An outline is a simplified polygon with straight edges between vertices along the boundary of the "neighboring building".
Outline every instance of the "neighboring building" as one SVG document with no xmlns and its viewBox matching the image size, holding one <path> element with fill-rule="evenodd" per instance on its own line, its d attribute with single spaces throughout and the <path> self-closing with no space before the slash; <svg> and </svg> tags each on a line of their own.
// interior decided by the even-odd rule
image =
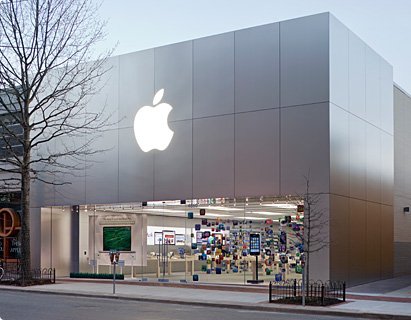
<svg viewBox="0 0 411 320">
<path fill-rule="evenodd" d="M 147 243 L 148 226 L 166 226 L 165 215 L 156 218 L 140 207 L 128 223 L 122 215 L 130 202 L 130 212 L 134 212 L 134 204 L 153 201 L 225 198 L 233 210 L 237 202 L 246 203 L 250 199 L 279 199 L 284 202 L 292 196 L 297 197 L 305 192 L 305 175 L 310 175 L 310 192 L 320 194 L 319 208 L 323 211 L 323 233 L 329 245 L 311 256 L 311 278 L 347 280 L 350 285 L 389 277 L 410 270 L 411 237 L 406 226 L 411 224 L 411 215 L 403 214 L 403 207 L 411 206 L 408 161 L 408 117 L 407 105 L 411 105 L 410 97 L 395 87 L 394 104 L 392 66 L 328 12 L 315 15 L 217 35 L 114 57 L 109 60 L 112 68 L 107 76 L 107 86 L 90 103 L 91 108 L 98 108 L 104 103 L 120 122 L 115 129 L 106 131 L 95 147 L 109 150 L 90 159 L 82 177 L 68 177 L 72 185 L 52 188 L 37 182 L 33 183 L 32 212 L 33 262 L 44 267 L 57 266 L 60 274 L 67 274 L 69 270 L 90 270 L 89 262 L 98 259 L 108 264 L 103 244 L 103 225 L 122 224 L 131 225 L 131 253 L 121 253 L 127 264 L 144 268 L 148 263 L 147 254 L 156 247 Z M 143 152 L 135 140 L 133 129 L 134 116 L 141 106 L 152 105 L 154 95 L 160 88 L 165 90 L 163 101 L 174 107 L 169 115 L 169 124 L 174 134 L 167 150 Z M 185 234 L 189 236 L 194 225 L 186 226 L 187 220 L 181 216 L 168 224 L 186 228 Z M 103 212 L 118 209 L 119 220 L 104 219 Z M 81 215 L 62 208 L 80 204 Z"/>
</svg>

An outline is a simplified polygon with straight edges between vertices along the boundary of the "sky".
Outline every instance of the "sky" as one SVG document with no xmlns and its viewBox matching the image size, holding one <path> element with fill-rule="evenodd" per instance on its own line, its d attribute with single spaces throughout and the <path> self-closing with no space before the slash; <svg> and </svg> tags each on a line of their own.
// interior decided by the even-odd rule
<svg viewBox="0 0 411 320">
<path fill-rule="evenodd" d="M 202 37 L 245 28 L 289 19 L 327 11 L 332 13 L 352 31 L 382 56 L 393 66 L 394 74 L 394 81 L 401 87 L 411 94 L 411 0 L 218 0 L 104 0 L 99 13 L 101 18 L 107 20 L 107 39 L 98 45 L 106 49 L 116 46 L 115 55 L 121 54 Z"/>
</svg>

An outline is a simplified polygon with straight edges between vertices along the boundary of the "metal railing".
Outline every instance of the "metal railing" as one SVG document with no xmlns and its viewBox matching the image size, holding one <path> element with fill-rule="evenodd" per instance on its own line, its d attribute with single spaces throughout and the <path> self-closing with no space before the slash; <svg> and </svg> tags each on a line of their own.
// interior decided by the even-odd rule
<svg viewBox="0 0 411 320">
<path fill-rule="evenodd" d="M 0 282 L 11 284 L 25 285 L 30 284 L 36 284 L 55 283 L 55 279 L 56 277 L 54 268 L 40 268 L 32 269 L 29 274 L 22 272 L 20 267 L 21 266 L 17 265 L 13 268 L 1 268 L 4 270 L 0 274 L 1 275 Z"/>
<path fill-rule="evenodd" d="M 314 303 L 324 306 L 330 302 L 335 303 L 340 301 L 345 303 L 346 299 L 346 286 L 345 282 L 339 281 L 310 281 L 305 288 L 305 295 L 307 302 Z M 277 282 L 273 281 L 269 283 L 269 302 L 284 301 L 301 300 L 303 293 L 302 280 L 290 280 Z"/>
</svg>

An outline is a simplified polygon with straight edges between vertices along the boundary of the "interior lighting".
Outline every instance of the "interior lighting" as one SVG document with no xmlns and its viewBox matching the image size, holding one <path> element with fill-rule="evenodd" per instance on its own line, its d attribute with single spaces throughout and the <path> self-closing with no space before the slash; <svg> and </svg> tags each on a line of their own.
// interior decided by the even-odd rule
<svg viewBox="0 0 411 320">
<path fill-rule="evenodd" d="M 224 211 L 241 211 L 242 209 L 237 208 L 233 208 L 218 206 L 208 206 L 206 207 L 198 207 L 201 208 L 207 209 L 211 210 Z"/>
<path fill-rule="evenodd" d="M 210 213 L 206 213 L 206 216 L 211 217 L 232 217 L 232 215 L 222 214 Z"/>
<path fill-rule="evenodd" d="M 265 204 L 261 204 L 261 206 L 272 207 L 280 208 L 285 209 L 296 209 L 297 207 L 298 206 L 294 204 L 280 203 L 267 203 Z"/>
<path fill-rule="evenodd" d="M 279 216 L 277 215 L 283 216 L 287 214 L 283 213 L 276 212 L 262 211 L 248 211 L 245 213 L 250 213 L 257 214 L 266 215 Z"/>
<path fill-rule="evenodd" d="M 245 220 L 266 220 L 266 218 L 262 217 L 252 217 L 247 216 L 243 217 L 235 217 L 235 219 L 242 220 L 242 219 Z"/>
<path fill-rule="evenodd" d="M 165 209 L 153 208 L 149 208 L 151 209 L 144 209 L 144 212 L 154 212 L 175 213 L 184 213 L 187 211 L 181 210 Z"/>
</svg>

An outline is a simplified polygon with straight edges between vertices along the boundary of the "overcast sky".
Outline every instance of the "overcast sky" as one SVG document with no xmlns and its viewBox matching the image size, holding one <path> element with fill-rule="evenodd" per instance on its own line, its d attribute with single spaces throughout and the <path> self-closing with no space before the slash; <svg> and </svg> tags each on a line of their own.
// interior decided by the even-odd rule
<svg viewBox="0 0 411 320">
<path fill-rule="evenodd" d="M 207 0 L 104 0 L 100 13 L 103 18 L 108 20 L 108 37 L 106 42 L 102 45 L 106 47 L 118 44 L 115 54 L 120 54 L 220 33 L 327 11 L 331 12 L 349 28 L 358 35 L 388 61 L 394 67 L 394 81 L 411 94 L 411 0 Z"/>
</svg>

